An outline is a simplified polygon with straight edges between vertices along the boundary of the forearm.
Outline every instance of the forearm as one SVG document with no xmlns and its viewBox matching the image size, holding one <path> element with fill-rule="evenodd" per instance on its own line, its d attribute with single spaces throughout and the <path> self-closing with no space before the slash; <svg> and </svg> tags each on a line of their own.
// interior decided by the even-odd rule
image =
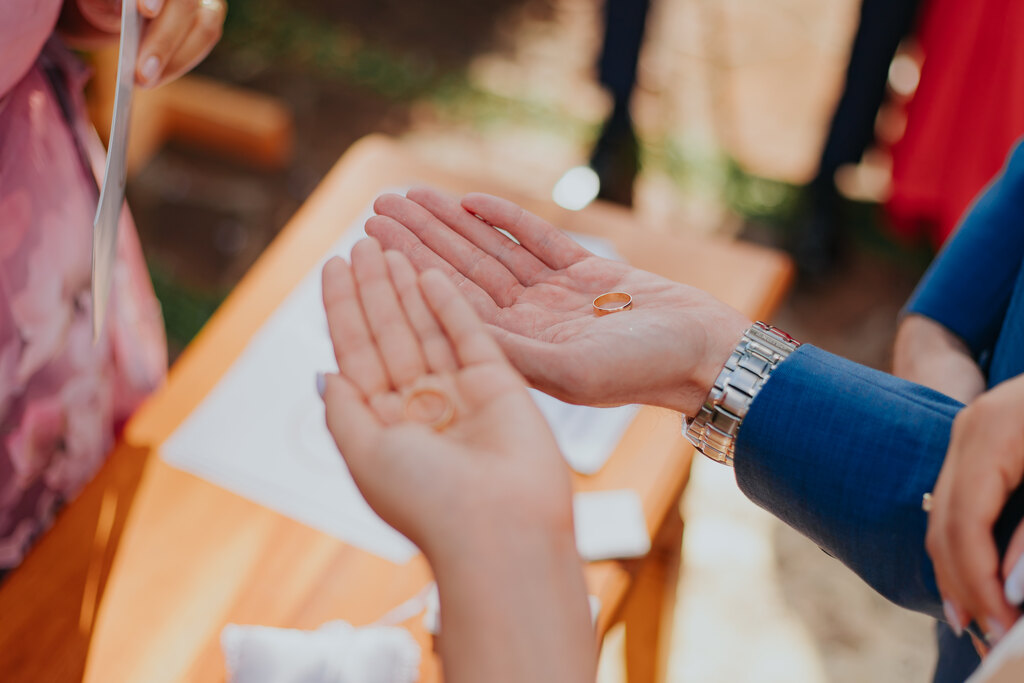
<svg viewBox="0 0 1024 683">
<path fill-rule="evenodd" d="M 804 345 L 778 366 L 752 404 L 737 438 L 735 462 L 738 483 L 747 496 L 810 538 L 857 573 L 875 589 L 897 604 L 936 616 L 942 613 L 931 564 L 923 546 L 928 516 L 921 510 L 922 494 L 932 490 L 947 449 L 952 422 L 962 405 L 949 397 Z"/>
<path fill-rule="evenodd" d="M 1024 190 L 1024 145 L 1018 143 L 1011 153 L 1003 170 L 977 199 L 964 217 L 960 226 L 925 274 L 905 307 L 908 312 L 923 315 L 940 323 L 965 343 L 975 357 L 992 347 L 1000 333 L 1024 252 L 1024 231 L 1020 230 L 1020 198 Z"/>
<path fill-rule="evenodd" d="M 925 316 L 910 314 L 901 323 L 895 340 L 893 360 L 893 372 L 897 377 L 929 387 L 968 404 L 985 390 L 985 378 L 964 342 L 941 324 Z"/>
<path fill-rule="evenodd" d="M 485 681 L 492 683 L 547 682 L 592 683 L 596 674 L 596 638 L 590 618 L 581 562 L 576 550 L 570 526 L 555 533 L 547 530 L 507 535 L 497 529 L 481 535 L 479 541 L 468 544 L 462 538 L 459 551 L 432 554 L 431 562 L 437 578 L 441 603 L 440 650 L 447 682 L 455 683 Z"/>
</svg>

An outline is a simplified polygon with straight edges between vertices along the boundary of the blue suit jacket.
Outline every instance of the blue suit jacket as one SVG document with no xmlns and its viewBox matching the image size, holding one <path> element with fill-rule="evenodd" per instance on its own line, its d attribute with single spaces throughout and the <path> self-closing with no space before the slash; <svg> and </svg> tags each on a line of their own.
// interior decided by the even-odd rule
<svg viewBox="0 0 1024 683">
<path fill-rule="evenodd" d="M 805 344 L 780 365 L 755 399 L 738 435 L 734 465 L 739 486 L 748 497 L 815 541 L 894 603 L 941 618 L 942 610 L 931 564 L 924 547 L 927 518 L 921 507 L 922 494 L 932 490 L 947 449 L 952 422 L 962 403 L 934 391 L 848 361 Z M 990 386 L 1024 371 L 1024 147 L 1019 144 L 1000 175 L 974 204 L 954 237 L 923 278 L 908 305 L 908 310 L 937 320 L 962 337 L 986 371 Z M 1017 491 L 997 524 L 996 535 L 1003 548 L 1024 514 L 1024 493 Z"/>
</svg>

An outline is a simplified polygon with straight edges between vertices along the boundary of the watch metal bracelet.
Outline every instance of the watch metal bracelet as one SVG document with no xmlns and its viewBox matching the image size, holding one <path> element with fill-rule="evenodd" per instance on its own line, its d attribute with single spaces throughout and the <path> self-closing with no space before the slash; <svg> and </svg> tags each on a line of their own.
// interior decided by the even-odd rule
<svg viewBox="0 0 1024 683">
<path fill-rule="evenodd" d="M 683 435 L 700 451 L 714 461 L 733 466 L 736 438 L 740 427 L 755 397 L 776 367 L 801 345 L 786 332 L 762 322 L 755 322 L 745 333 L 718 376 L 707 398 L 696 416 L 688 422 L 684 421 Z"/>
</svg>

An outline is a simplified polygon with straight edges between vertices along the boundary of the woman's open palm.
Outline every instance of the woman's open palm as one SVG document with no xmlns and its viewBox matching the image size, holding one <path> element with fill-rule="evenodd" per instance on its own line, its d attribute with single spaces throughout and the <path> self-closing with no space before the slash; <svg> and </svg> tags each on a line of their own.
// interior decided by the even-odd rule
<svg viewBox="0 0 1024 683">
<path fill-rule="evenodd" d="M 522 377 L 514 370 L 473 311 L 451 283 L 439 273 L 429 272 L 418 276 L 406 258 L 397 252 L 383 253 L 377 242 L 368 238 L 354 247 L 351 266 L 341 259 L 332 259 L 323 270 L 324 303 L 340 373 L 326 377 L 324 389 L 328 425 L 355 481 L 369 504 L 387 521 L 428 552 L 440 542 L 460 536 L 460 528 L 470 521 L 509 508 L 500 504 L 503 498 L 517 509 L 569 518 L 569 479 L 552 434 L 526 390 Z"/>
</svg>

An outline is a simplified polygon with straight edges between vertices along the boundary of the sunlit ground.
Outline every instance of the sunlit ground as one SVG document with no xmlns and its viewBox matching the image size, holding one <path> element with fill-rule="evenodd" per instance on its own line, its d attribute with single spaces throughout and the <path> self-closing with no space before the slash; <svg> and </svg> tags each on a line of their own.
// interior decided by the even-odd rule
<svg viewBox="0 0 1024 683">
<path fill-rule="evenodd" d="M 728 683 L 732 682 L 787 683 L 864 682 L 897 683 L 929 680 L 935 652 L 930 619 L 895 608 L 859 583 L 858 579 L 803 538 L 745 499 L 736 487 L 731 470 L 702 459 L 696 463 L 683 507 L 686 522 L 682 573 L 679 587 L 667 680 L 674 682 Z M 599 683 L 624 682 L 621 631 L 609 637 L 601 664 Z"/>
</svg>

